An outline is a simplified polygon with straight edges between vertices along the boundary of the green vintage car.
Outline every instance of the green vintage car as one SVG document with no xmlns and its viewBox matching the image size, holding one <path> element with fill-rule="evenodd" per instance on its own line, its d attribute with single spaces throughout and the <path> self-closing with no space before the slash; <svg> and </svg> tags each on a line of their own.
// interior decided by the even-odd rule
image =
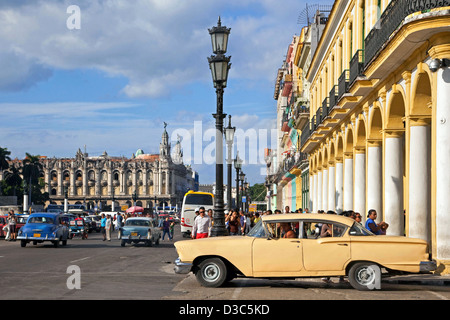
<svg viewBox="0 0 450 320">
<path fill-rule="evenodd" d="M 144 242 L 148 246 L 158 245 L 161 237 L 161 232 L 155 223 L 154 219 L 145 217 L 132 217 L 127 219 L 124 226 L 120 228 L 121 236 L 121 246 L 125 246 L 127 242 L 128 244 L 135 243 Z"/>
</svg>

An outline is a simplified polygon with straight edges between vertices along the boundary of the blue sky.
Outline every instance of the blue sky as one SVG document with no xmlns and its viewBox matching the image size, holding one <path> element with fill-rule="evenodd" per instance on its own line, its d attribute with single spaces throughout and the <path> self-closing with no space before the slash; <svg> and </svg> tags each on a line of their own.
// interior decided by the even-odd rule
<svg viewBox="0 0 450 320">
<path fill-rule="evenodd" d="M 146 153 L 158 153 L 164 121 L 168 123 L 167 129 L 174 143 L 179 132 L 194 132 L 194 127 L 200 124 L 203 134 L 215 126 L 211 114 L 215 112 L 216 98 L 207 59 L 212 53 L 208 29 L 217 24 L 218 15 L 222 17 L 222 24 L 231 27 L 228 51 L 232 64 L 224 99 L 224 112 L 232 115 L 232 124 L 246 134 L 275 128 L 276 103 L 273 99 L 274 81 L 294 34 L 299 34 L 301 26 L 297 24 L 297 18 L 307 2 L 295 0 L 219 0 L 215 1 L 201 0 L 29 0 L 1 0 L 0 8 L 0 146 L 10 149 L 13 158 L 23 159 L 26 152 L 54 157 L 73 157 L 78 149 L 85 146 L 89 155 L 98 155 L 106 151 L 113 156 L 129 156 L 141 147 Z M 261 157 L 255 161 L 252 155 L 274 139 L 269 132 L 266 140 L 263 133 L 256 146 L 250 142 L 238 151 L 244 159 L 244 169 L 251 184 L 263 182 L 265 169 Z M 186 164 L 190 164 L 200 173 L 200 183 L 214 183 L 214 165 L 203 159 L 196 158 L 187 139 L 182 138 Z M 81 30 L 69 30 L 65 24 L 70 15 L 66 11 L 70 5 L 80 6 Z M 212 141 L 207 133 L 203 138 L 203 152 L 207 154 Z M 331 1 L 316 1 L 315 3 L 331 3 Z"/>
</svg>

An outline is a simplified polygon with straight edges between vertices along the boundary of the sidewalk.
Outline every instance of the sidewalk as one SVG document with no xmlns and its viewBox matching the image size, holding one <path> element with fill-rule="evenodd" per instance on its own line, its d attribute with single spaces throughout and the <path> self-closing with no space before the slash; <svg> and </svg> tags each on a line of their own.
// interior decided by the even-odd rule
<svg viewBox="0 0 450 320">
<path fill-rule="evenodd" d="M 413 274 L 409 275 L 403 275 L 388 277 L 382 279 L 382 283 L 403 284 L 428 285 L 437 286 L 450 286 L 450 275 L 445 275 L 439 276 L 441 275 L 427 274 Z"/>
</svg>

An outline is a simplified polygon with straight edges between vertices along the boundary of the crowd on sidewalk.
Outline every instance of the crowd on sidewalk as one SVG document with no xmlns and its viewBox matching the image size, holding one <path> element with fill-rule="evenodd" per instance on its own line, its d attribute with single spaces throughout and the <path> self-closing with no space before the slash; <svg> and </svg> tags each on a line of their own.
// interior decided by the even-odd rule
<svg viewBox="0 0 450 320">
<path fill-rule="evenodd" d="M 261 221 L 261 215 L 297 213 L 309 213 L 309 210 L 300 208 L 294 211 L 291 211 L 289 206 L 286 206 L 283 213 L 281 210 L 277 209 L 272 212 L 272 210 L 267 210 L 263 212 L 245 213 L 241 210 L 233 209 L 229 211 L 225 211 L 225 220 L 226 228 L 230 236 L 241 235 L 247 234 L 260 219 Z M 209 236 L 213 225 L 213 212 L 210 208 L 207 213 L 204 207 L 200 207 L 195 210 L 196 215 L 191 235 L 193 239 L 205 238 Z M 376 223 L 377 214 L 376 210 L 372 209 L 368 211 L 366 222 L 364 225 L 366 229 L 377 235 L 385 235 L 389 225 L 385 222 Z M 350 210 L 339 213 L 341 215 L 349 217 L 362 224 L 362 217 L 360 213 Z M 326 212 L 326 214 L 338 214 L 331 210 Z M 325 210 L 318 210 L 318 214 L 325 214 Z"/>
</svg>

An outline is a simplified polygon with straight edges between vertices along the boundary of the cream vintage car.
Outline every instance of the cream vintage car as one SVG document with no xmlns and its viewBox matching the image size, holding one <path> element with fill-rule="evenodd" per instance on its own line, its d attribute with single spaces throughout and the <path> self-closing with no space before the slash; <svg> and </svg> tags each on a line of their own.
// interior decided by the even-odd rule
<svg viewBox="0 0 450 320">
<path fill-rule="evenodd" d="M 427 242 L 423 240 L 397 236 L 378 236 L 373 234 L 353 219 L 338 215 L 324 214 L 279 214 L 277 215 L 264 215 L 247 236 L 232 236 L 180 241 L 174 243 L 179 256 L 175 263 L 175 273 L 188 273 L 192 271 L 203 286 L 218 287 L 238 276 L 261 278 L 286 278 L 347 276 L 351 285 L 358 290 L 381 289 L 381 275 L 389 275 L 401 273 L 413 273 L 430 272 L 436 269 L 436 264 L 429 256 Z M 283 231 L 287 234 L 294 238 L 284 238 Z M 327 229 L 327 236 L 320 234 Z"/>
</svg>

